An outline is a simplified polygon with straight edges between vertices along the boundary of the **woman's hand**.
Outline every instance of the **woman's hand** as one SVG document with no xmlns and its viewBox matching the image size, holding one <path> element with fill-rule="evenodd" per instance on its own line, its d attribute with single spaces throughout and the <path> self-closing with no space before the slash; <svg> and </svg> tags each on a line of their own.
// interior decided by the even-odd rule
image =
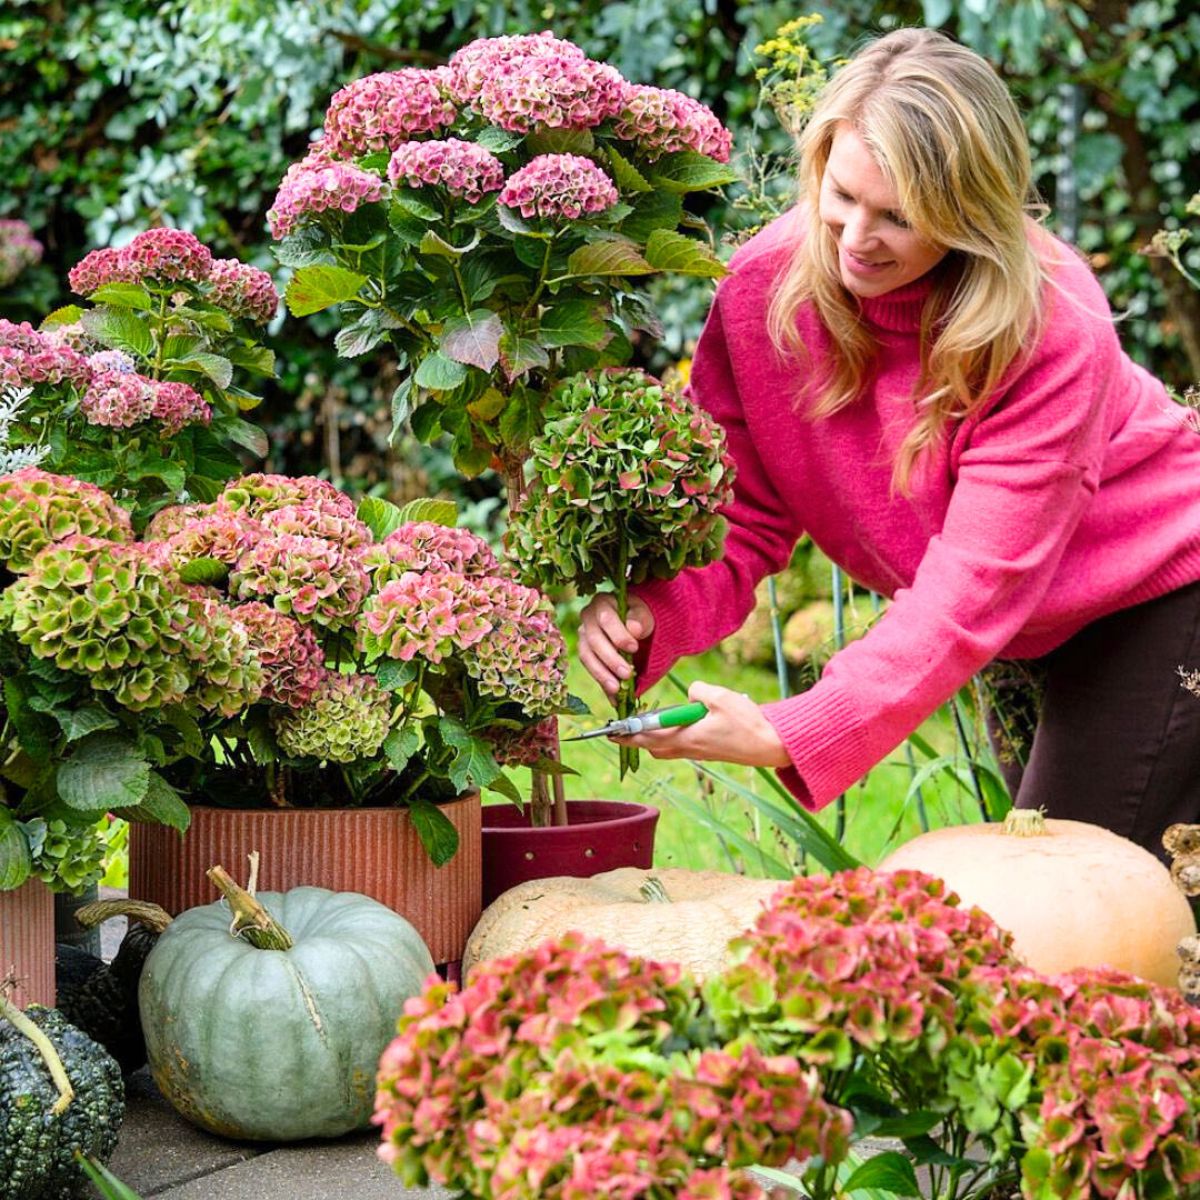
<svg viewBox="0 0 1200 1200">
<path fill-rule="evenodd" d="M 623 652 L 631 654 L 637 651 L 639 642 L 653 634 L 654 618 L 648 606 L 636 597 L 629 597 L 627 621 L 623 623 L 618 616 L 616 601 L 611 594 L 602 593 L 595 596 L 582 611 L 580 622 L 579 649 L 580 661 L 610 698 L 615 698 L 621 681 L 632 676 L 633 668 L 623 656 Z"/>
<path fill-rule="evenodd" d="M 704 703 L 709 713 L 697 723 L 685 727 L 660 730 L 611 740 L 645 750 L 655 758 L 708 760 L 762 767 L 787 767 L 790 759 L 775 729 L 763 715 L 758 705 L 745 694 L 697 681 L 689 689 L 689 700 Z"/>
</svg>

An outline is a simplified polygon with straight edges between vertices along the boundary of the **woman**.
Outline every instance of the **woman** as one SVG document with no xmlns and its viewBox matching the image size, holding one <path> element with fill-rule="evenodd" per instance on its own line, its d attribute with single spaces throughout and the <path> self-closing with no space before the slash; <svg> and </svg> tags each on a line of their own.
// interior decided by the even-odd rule
<svg viewBox="0 0 1200 1200">
<path fill-rule="evenodd" d="M 690 694 L 711 710 L 696 726 L 628 739 L 656 755 L 774 766 L 803 805 L 819 809 L 853 784 L 984 666 L 996 659 L 1035 660 L 1045 680 L 1039 724 L 1016 803 L 1102 824 L 1156 851 L 1168 823 L 1200 820 L 1200 702 L 1181 687 L 1176 668 L 1200 663 L 1200 439 L 1161 385 L 1122 353 L 1103 292 L 1082 259 L 1030 220 L 1031 172 L 1026 134 L 1008 91 L 984 59 L 934 31 L 906 28 L 867 45 L 827 86 L 801 138 L 801 203 L 740 248 L 718 290 L 692 364 L 692 395 L 724 425 L 739 472 L 723 561 L 640 587 L 623 625 L 609 596 L 596 596 L 583 613 L 580 659 L 610 695 L 630 669 L 620 652 L 634 652 L 640 688 L 653 684 L 678 657 L 705 649 L 737 628 L 752 609 L 755 583 L 784 566 L 803 532 L 856 580 L 893 601 L 868 635 L 833 655 L 817 685 L 797 697 L 763 705 L 716 685 L 695 684 Z"/>
</svg>

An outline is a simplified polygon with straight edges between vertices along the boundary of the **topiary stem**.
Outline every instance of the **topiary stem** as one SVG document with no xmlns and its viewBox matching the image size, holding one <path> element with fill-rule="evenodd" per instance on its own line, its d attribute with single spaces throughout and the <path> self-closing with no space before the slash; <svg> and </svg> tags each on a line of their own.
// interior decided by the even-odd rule
<svg viewBox="0 0 1200 1200">
<path fill-rule="evenodd" d="M 244 936 L 246 941 L 256 949 L 285 951 L 291 949 L 294 943 L 290 935 L 249 892 L 238 885 L 220 865 L 207 870 L 206 875 L 221 892 L 235 915 L 229 930 L 234 937 Z"/>
<path fill-rule="evenodd" d="M 51 1108 L 52 1115 L 60 1116 L 74 1099 L 75 1093 L 60 1056 L 48 1036 L 28 1017 L 11 1003 L 6 996 L 0 993 L 0 1017 L 10 1022 L 15 1029 L 33 1044 L 41 1056 L 59 1093 L 59 1098 Z"/>
</svg>

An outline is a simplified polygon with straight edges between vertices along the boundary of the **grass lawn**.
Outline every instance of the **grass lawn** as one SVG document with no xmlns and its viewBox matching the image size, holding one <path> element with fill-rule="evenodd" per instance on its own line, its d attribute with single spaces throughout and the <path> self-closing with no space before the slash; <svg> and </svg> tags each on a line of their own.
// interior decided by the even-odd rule
<svg viewBox="0 0 1200 1200">
<path fill-rule="evenodd" d="M 644 754 L 639 772 L 619 781 L 616 747 L 603 738 L 565 745 L 564 760 L 579 776 L 565 779 L 568 799 L 635 799 L 661 808 L 655 851 L 655 865 L 741 870 L 748 874 L 770 876 L 770 866 L 745 843 L 737 844 L 738 835 L 793 873 L 804 868 L 794 845 L 733 788 L 713 783 L 688 762 L 659 762 Z M 889 849 L 921 832 L 916 796 L 904 801 L 914 772 L 902 746 L 846 795 L 843 846 L 866 865 L 875 865 Z M 686 684 L 700 679 L 744 692 L 764 702 L 779 696 L 774 672 L 755 667 L 730 666 L 715 650 L 678 663 L 675 674 Z M 979 808 L 974 796 L 943 771 L 920 788 L 930 827 L 979 820 Z M 564 738 L 609 718 L 611 707 L 601 691 L 573 657 L 570 675 L 571 690 L 590 706 L 593 718 L 564 718 L 561 725 Z M 950 717 L 940 712 L 918 732 L 940 754 L 954 753 L 956 741 Z M 732 779 L 778 805 L 779 799 L 750 767 L 720 767 Z M 679 702 L 682 694 L 666 679 L 645 695 L 646 708 Z M 836 806 L 830 805 L 818 818 L 831 832 L 835 830 Z M 528 772 L 512 772 L 519 787 L 527 794 Z M 720 834 L 725 827 L 733 831 L 733 838 Z"/>
</svg>

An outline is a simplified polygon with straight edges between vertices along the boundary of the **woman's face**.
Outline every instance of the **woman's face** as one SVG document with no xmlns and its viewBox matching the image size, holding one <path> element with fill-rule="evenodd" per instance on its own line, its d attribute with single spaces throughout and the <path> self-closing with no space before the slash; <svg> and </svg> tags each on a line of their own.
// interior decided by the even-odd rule
<svg viewBox="0 0 1200 1200">
<path fill-rule="evenodd" d="M 841 280 L 847 291 L 864 298 L 882 295 L 920 278 L 945 258 L 946 249 L 927 242 L 907 225 L 895 189 L 877 163 L 868 146 L 850 124 L 843 122 L 837 127 L 820 187 L 819 216 L 837 242 Z"/>
</svg>

